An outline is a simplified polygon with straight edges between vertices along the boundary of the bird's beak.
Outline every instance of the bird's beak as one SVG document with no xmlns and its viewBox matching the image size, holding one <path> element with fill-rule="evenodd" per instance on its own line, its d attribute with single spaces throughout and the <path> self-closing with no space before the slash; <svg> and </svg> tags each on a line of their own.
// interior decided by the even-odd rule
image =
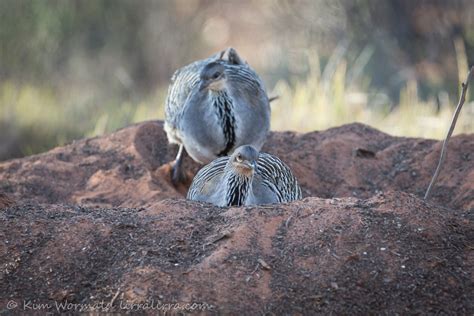
<svg viewBox="0 0 474 316">
<path fill-rule="evenodd" d="M 255 161 L 250 162 L 246 163 L 246 164 L 250 169 L 255 170 L 256 170 L 257 166 Z"/>
<path fill-rule="evenodd" d="M 258 169 L 257 168 L 257 164 L 256 161 L 253 161 L 251 164 L 254 170 Z"/>
<path fill-rule="evenodd" d="M 199 91 L 203 91 L 204 89 L 208 88 L 209 84 L 209 81 L 202 81 L 199 87 Z"/>
</svg>

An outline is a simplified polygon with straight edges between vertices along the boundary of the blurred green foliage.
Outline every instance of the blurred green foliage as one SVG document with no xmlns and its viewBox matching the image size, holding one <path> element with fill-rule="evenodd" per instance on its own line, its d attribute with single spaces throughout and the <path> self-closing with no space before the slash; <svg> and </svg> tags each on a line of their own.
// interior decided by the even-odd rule
<svg viewBox="0 0 474 316">
<path fill-rule="evenodd" d="M 141 1 L 123 0 L 1 0 L 0 5 L 0 160 L 37 153 L 78 138 L 99 135 L 141 120 L 163 118 L 163 105 L 169 78 L 176 68 L 230 46 L 236 47 L 241 54 L 262 76 L 271 95 L 279 95 L 280 99 L 273 103 L 272 128 L 280 130 L 293 129 L 304 131 L 325 128 L 358 120 L 394 134 L 441 138 L 447 129 L 457 97 L 460 81 L 465 79 L 468 66 L 474 62 L 474 1 L 464 0 L 440 1 L 378 0 L 241 0 L 214 1 L 210 0 Z M 472 101 L 465 105 L 455 132 L 474 132 L 474 106 Z"/>
</svg>

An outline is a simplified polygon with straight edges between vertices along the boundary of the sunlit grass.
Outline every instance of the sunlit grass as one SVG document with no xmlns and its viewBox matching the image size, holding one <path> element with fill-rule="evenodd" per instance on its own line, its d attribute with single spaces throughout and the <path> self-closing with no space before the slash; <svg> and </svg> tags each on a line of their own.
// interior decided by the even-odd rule
<svg viewBox="0 0 474 316">
<path fill-rule="evenodd" d="M 406 87 L 401 91 L 399 105 L 393 105 L 383 93 L 369 93 L 368 81 L 360 77 L 359 85 L 347 84 L 348 70 L 347 64 L 344 60 L 336 65 L 332 74 L 320 70 L 319 63 L 314 62 L 307 77 L 290 82 L 279 81 L 269 95 L 278 95 L 279 99 L 272 103 L 272 129 L 302 131 L 322 130 L 332 127 L 354 122 L 361 122 L 393 135 L 442 139 L 445 135 L 450 123 L 456 100 L 448 100 L 447 93 L 439 109 L 433 100 L 423 101 L 418 97 L 416 81 L 406 82 Z M 73 93 L 65 100 L 46 88 L 4 82 L 0 87 L 0 132 L 8 131 L 9 137 L 16 137 L 22 151 L 15 156 L 38 153 L 78 138 L 98 136 L 137 122 L 164 118 L 164 102 L 166 95 L 166 89 L 157 90 L 155 94 L 136 103 L 122 100 L 112 100 L 100 101 L 92 96 L 87 98 L 75 98 L 74 95 L 81 95 L 81 91 Z M 474 133 L 474 101 L 465 104 L 460 116 L 454 133 Z"/>
<path fill-rule="evenodd" d="M 13 157 L 38 153 L 79 138 L 96 136 L 119 129 L 133 123 L 146 120 L 157 119 L 164 116 L 163 103 L 165 92 L 161 92 L 137 104 L 121 100 L 101 100 L 92 96 L 85 98 L 73 97 L 78 92 L 71 92 L 66 99 L 57 95 L 51 89 L 29 85 L 20 85 L 7 82 L 0 85 L 0 141 L 4 141 L 6 136 L 12 138 L 14 142 L 19 143 L 20 152 L 10 153 L 2 152 L 3 148 L 0 145 L 0 156 Z"/>
<path fill-rule="evenodd" d="M 439 108 L 434 100 L 422 101 L 418 95 L 416 82 L 410 80 L 400 92 L 400 102 L 396 105 L 392 104 L 387 96 L 382 93 L 371 93 L 353 86 L 349 87 L 346 82 L 347 72 L 346 62 L 341 62 L 329 79 L 324 80 L 318 66 L 310 72 L 307 78 L 291 84 L 285 81 L 278 82 L 271 94 L 280 96 L 280 98 L 272 104 L 272 130 L 295 130 L 305 132 L 315 130 L 322 130 L 332 127 L 354 122 L 360 122 L 374 127 L 392 135 L 440 139 L 444 137 L 449 127 L 457 100 L 448 100 L 447 93 Z M 467 102 L 464 106 L 453 134 L 474 133 L 474 102 Z"/>
</svg>

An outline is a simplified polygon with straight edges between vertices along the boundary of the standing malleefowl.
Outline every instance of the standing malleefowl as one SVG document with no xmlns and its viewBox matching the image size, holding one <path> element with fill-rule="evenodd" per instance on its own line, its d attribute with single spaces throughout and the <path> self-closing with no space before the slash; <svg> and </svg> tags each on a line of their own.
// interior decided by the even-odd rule
<svg viewBox="0 0 474 316">
<path fill-rule="evenodd" d="M 247 144 L 251 145 L 260 150 L 267 136 L 270 126 L 270 104 L 263 83 L 254 70 L 244 61 L 240 57 L 232 47 L 220 53 L 193 63 L 178 70 L 173 76 L 166 103 L 166 110 L 165 129 L 170 143 L 177 143 L 180 147 L 172 171 L 172 179 L 175 184 L 182 182 L 184 175 L 181 164 L 185 150 L 194 160 L 202 164 L 208 163 L 218 157 L 231 154 L 235 148 Z"/>
<path fill-rule="evenodd" d="M 254 147 L 246 145 L 237 148 L 230 157 L 220 157 L 204 167 L 198 172 L 193 181 L 187 195 L 187 199 L 206 202 L 221 206 L 234 206 L 268 204 L 282 203 L 297 200 L 302 198 L 301 190 L 295 177 L 287 165 L 275 156 L 265 153 L 259 153 Z"/>
</svg>

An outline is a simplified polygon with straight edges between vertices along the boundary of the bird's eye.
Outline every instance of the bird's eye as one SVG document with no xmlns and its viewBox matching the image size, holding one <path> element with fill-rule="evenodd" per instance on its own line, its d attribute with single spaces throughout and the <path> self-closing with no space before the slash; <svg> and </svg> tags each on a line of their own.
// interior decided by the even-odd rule
<svg viewBox="0 0 474 316">
<path fill-rule="evenodd" d="M 237 154 L 236 161 L 240 163 L 241 161 L 242 163 L 243 159 L 241 155 L 239 154 L 238 156 Z"/>
<path fill-rule="evenodd" d="M 220 77 L 221 74 L 218 72 L 217 72 L 213 74 L 212 79 L 216 79 Z"/>
</svg>

